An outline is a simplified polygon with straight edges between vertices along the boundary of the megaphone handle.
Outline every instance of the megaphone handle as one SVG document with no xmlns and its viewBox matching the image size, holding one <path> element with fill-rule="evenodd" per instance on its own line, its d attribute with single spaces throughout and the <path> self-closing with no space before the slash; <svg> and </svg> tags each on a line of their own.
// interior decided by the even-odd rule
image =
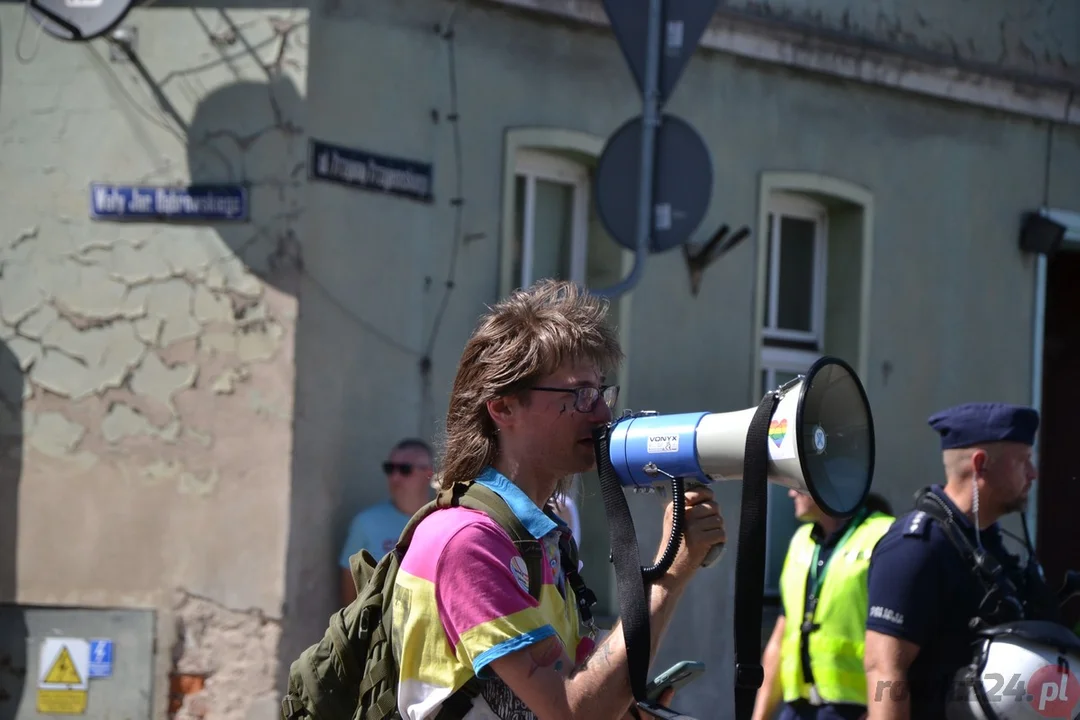
<svg viewBox="0 0 1080 720">
<path fill-rule="evenodd" d="M 720 543 L 711 547 L 702 564 L 702 567 L 709 567 L 716 563 L 722 556 L 727 543 Z"/>
<path fill-rule="evenodd" d="M 722 556 L 725 549 L 725 543 L 720 543 L 712 547 L 709 551 L 700 567 L 709 567 L 715 564 Z M 687 488 L 691 488 L 695 486 L 704 486 L 704 483 L 692 477 L 684 479 Z"/>
</svg>

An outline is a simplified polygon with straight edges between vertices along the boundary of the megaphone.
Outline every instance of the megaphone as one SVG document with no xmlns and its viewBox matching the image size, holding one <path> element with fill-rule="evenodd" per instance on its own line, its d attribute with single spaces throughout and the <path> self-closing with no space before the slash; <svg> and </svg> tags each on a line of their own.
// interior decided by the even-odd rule
<svg viewBox="0 0 1080 720">
<path fill-rule="evenodd" d="M 875 449 L 872 416 L 863 385 L 849 365 L 838 358 L 822 357 L 809 370 L 776 390 L 780 397 L 768 427 L 768 480 L 811 496 L 823 511 L 833 517 L 847 517 L 860 507 L 868 494 L 874 469 Z M 698 412 L 664 415 L 648 412 L 622 417 L 612 426 L 608 454 L 623 487 L 650 486 L 673 475 L 707 484 L 718 481 L 743 479 L 746 436 L 757 408 L 723 413 Z"/>
<path fill-rule="evenodd" d="M 768 425 L 768 481 L 809 494 L 824 513 L 834 517 L 850 517 L 863 503 L 870 489 L 876 456 L 872 415 L 866 393 L 855 371 L 842 359 L 827 356 L 819 359 L 804 373 L 773 391 L 778 399 Z M 628 412 L 610 424 L 605 459 L 624 488 L 652 487 L 676 478 L 708 485 L 714 482 L 743 479 L 745 467 L 746 440 L 758 408 L 721 413 L 697 412 L 660 415 L 652 411 Z"/>
<path fill-rule="evenodd" d="M 854 370 L 842 359 L 827 356 L 816 360 L 806 372 L 766 394 L 759 407 L 724 413 L 696 412 L 662 415 L 652 411 L 630 412 L 594 432 L 597 468 L 608 518 L 632 688 L 647 671 L 649 635 L 644 585 L 663 576 L 673 562 L 682 539 L 685 482 L 707 484 L 728 480 L 745 480 L 736 576 L 735 631 L 737 712 L 748 713 L 763 676 L 758 664 L 765 543 L 763 517 L 767 507 L 766 480 L 810 495 L 822 511 L 833 517 L 846 517 L 858 512 L 869 492 L 874 469 L 875 447 L 872 416 L 866 393 Z M 671 532 L 661 559 L 650 567 L 639 567 L 632 520 L 622 491 L 627 488 L 648 489 L 671 482 L 673 518 Z M 655 717 L 670 717 L 641 698 L 640 689 L 634 689 L 638 708 Z M 723 545 L 714 546 L 702 564 L 713 565 L 723 552 Z"/>
</svg>

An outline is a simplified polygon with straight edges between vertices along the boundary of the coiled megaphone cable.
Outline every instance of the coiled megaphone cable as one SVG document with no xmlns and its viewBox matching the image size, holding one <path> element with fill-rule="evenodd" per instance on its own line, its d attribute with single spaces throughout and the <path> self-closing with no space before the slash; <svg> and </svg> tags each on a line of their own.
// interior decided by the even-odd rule
<svg viewBox="0 0 1080 720">
<path fill-rule="evenodd" d="M 641 569 L 644 582 L 653 583 L 665 574 L 673 562 L 683 539 L 684 525 L 685 491 L 683 478 L 679 477 L 668 476 L 671 480 L 673 500 L 672 508 L 673 516 L 672 526 L 664 552 L 660 559 L 656 564 Z"/>
</svg>

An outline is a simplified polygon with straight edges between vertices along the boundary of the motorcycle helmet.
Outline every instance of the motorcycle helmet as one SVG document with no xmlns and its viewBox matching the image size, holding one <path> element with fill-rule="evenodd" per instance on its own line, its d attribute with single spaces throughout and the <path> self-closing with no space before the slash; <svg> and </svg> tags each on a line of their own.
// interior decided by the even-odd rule
<svg viewBox="0 0 1080 720">
<path fill-rule="evenodd" d="M 951 720 L 1075 720 L 1080 712 L 1080 638 L 1062 625 L 1043 621 L 1016 621 L 980 630 L 977 634 L 973 662 L 958 672 L 948 700 L 947 717 Z"/>
</svg>

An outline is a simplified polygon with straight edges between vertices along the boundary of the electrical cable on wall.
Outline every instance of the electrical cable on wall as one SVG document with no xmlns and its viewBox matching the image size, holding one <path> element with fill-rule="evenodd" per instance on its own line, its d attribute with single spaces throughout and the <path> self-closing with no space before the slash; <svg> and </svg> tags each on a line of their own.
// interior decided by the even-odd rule
<svg viewBox="0 0 1080 720">
<path fill-rule="evenodd" d="M 435 31 L 446 44 L 449 110 L 445 117 L 451 124 L 454 164 L 455 187 L 450 201 L 453 211 L 452 233 L 449 265 L 440 302 L 428 337 L 424 347 L 419 367 L 421 378 L 421 406 L 419 416 L 419 431 L 422 436 L 428 428 L 428 419 L 433 404 L 431 371 L 434 348 L 455 282 L 459 250 L 463 240 L 462 234 L 464 198 L 463 193 L 463 170 L 458 101 L 454 27 L 460 0 L 455 0 L 446 21 L 435 27 Z"/>
<path fill-rule="evenodd" d="M 30 8 L 31 0 L 25 0 L 24 5 L 24 12 L 20 23 L 20 27 L 15 40 L 15 56 L 18 61 L 23 64 L 29 64 L 36 57 L 40 44 L 41 39 L 44 34 L 44 25 L 39 23 L 37 28 L 37 32 L 34 37 L 34 47 L 29 56 L 24 57 L 21 51 L 21 46 L 27 24 L 27 20 L 30 16 Z"/>
<path fill-rule="evenodd" d="M 455 37 L 455 25 L 461 0 L 454 0 L 445 21 L 433 27 L 438 39 L 445 41 L 448 90 L 448 107 L 444 117 L 450 123 L 454 170 L 454 187 L 449 201 L 453 212 L 450 254 L 446 275 L 430 329 L 423 345 L 417 349 L 393 337 L 365 319 L 301 264 L 297 269 L 333 304 L 356 325 L 388 346 L 418 360 L 421 386 L 420 429 L 422 435 L 428 432 L 434 404 L 431 375 L 433 354 L 455 284 L 461 244 L 473 236 L 465 236 L 463 226 L 463 156 L 459 117 Z M 164 82 L 152 77 L 133 48 L 113 35 L 105 37 L 107 43 L 119 49 L 139 72 L 138 76 L 144 86 L 149 88 L 155 102 L 149 103 L 135 96 L 97 47 L 87 42 L 86 50 L 90 60 L 102 70 L 103 74 L 130 106 L 150 125 L 168 133 L 182 145 L 191 144 L 186 123 L 170 105 L 163 89 Z M 33 47 L 29 56 L 20 51 L 21 40 L 27 36 L 27 20 L 31 15 L 31 0 L 25 0 L 23 21 L 16 40 L 16 56 L 22 63 L 29 63 L 36 56 L 44 30 L 43 24 L 39 23 L 33 38 Z M 257 53 L 258 47 L 243 41 L 246 52 L 255 58 L 271 78 L 270 66 L 262 62 Z M 240 36 L 244 33 L 222 12 L 233 33 Z M 196 18 L 209 37 L 212 33 L 196 12 Z M 135 5 L 144 8 L 153 4 L 154 0 Z M 185 71 L 169 73 L 165 81 Z"/>
</svg>

